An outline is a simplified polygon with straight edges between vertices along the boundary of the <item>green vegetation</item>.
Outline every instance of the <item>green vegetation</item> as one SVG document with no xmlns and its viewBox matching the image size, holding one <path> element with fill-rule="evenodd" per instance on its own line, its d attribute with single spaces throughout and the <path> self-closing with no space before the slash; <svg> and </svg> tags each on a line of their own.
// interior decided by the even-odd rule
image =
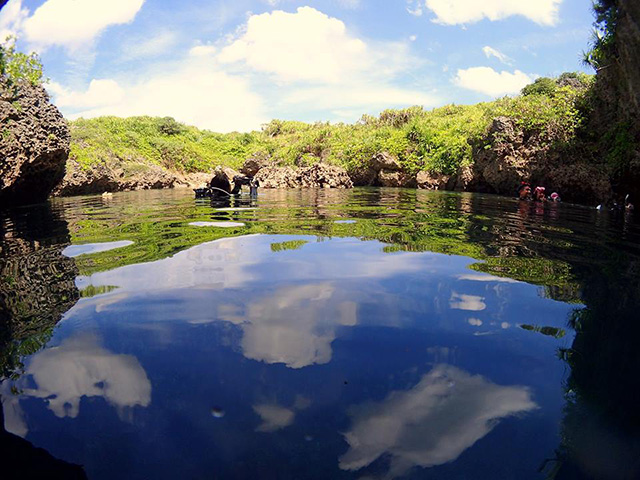
<svg viewBox="0 0 640 480">
<path fill-rule="evenodd" d="M 39 58 L 36 53 L 27 54 L 16 51 L 15 42 L 15 38 L 9 37 L 4 44 L 0 44 L 0 75 L 7 83 L 11 85 L 26 81 L 34 85 L 42 84 L 46 80 L 43 74 L 43 68 Z"/>
<path fill-rule="evenodd" d="M 72 142 L 70 156 L 85 168 L 108 162 L 131 163 L 148 163 L 160 165 L 169 169 L 186 172 L 208 171 L 221 164 L 238 168 L 244 159 L 254 151 L 261 135 L 252 133 L 243 134 L 233 133 L 224 135 L 202 130 L 181 124 L 170 117 L 159 118 L 143 117 L 120 118 L 116 117 L 102 117 L 89 120 L 80 119 L 71 123 Z"/>
<path fill-rule="evenodd" d="M 547 133 L 554 138 L 569 142 L 583 121 L 580 108 L 592 79 L 585 74 L 569 73 L 554 79 L 542 78 L 524 89 L 521 96 L 472 105 L 450 105 L 428 111 L 418 107 L 383 111 L 378 117 L 364 116 L 354 124 L 305 123 L 292 121 L 274 120 L 264 125 L 261 132 L 219 134 L 184 125 L 169 117 L 162 118 L 138 117 L 126 118 L 106 117 L 73 121 L 71 155 L 84 169 L 109 161 L 157 164 L 181 172 L 209 171 L 217 165 L 226 165 L 237 168 L 250 156 L 268 157 L 282 165 L 306 166 L 321 160 L 342 166 L 352 173 L 366 168 L 374 154 L 385 152 L 394 155 L 409 174 L 424 170 L 452 175 L 462 166 L 472 164 L 474 148 L 481 148 L 488 143 L 487 134 L 493 117 L 509 116 L 530 135 Z"/>
</svg>

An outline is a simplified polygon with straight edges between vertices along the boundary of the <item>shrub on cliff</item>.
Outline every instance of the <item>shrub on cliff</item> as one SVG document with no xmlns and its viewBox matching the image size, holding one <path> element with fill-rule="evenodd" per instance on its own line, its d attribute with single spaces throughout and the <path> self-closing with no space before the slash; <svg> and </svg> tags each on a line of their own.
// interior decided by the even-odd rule
<svg viewBox="0 0 640 480">
<path fill-rule="evenodd" d="M 9 37 L 5 43 L 0 45 L 0 75 L 5 82 L 11 85 L 16 84 L 22 81 L 26 81 L 34 85 L 38 85 L 42 84 L 44 80 L 42 63 L 36 53 L 25 54 L 16 50 L 15 43 L 15 38 Z"/>
</svg>

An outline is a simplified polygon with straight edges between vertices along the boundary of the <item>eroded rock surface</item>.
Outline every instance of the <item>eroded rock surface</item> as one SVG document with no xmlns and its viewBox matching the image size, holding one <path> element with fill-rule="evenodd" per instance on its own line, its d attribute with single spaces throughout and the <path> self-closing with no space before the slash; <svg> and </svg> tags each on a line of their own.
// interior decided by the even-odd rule
<svg viewBox="0 0 640 480">
<path fill-rule="evenodd" d="M 418 188 L 430 190 L 442 190 L 450 188 L 451 183 L 451 176 L 433 172 L 421 171 L 417 174 L 416 181 Z"/>
<path fill-rule="evenodd" d="M 70 135 L 68 125 L 56 107 L 50 103 L 48 95 L 42 87 L 24 83 L 10 85 L 0 80 L 0 205 L 39 203 L 45 200 L 64 175 L 64 169 L 69 153 Z"/>
<path fill-rule="evenodd" d="M 321 163 L 317 163 L 309 167 L 301 168 L 268 166 L 259 170 L 255 177 L 261 188 L 353 188 L 353 183 L 346 171 L 342 168 L 337 166 Z"/>
</svg>

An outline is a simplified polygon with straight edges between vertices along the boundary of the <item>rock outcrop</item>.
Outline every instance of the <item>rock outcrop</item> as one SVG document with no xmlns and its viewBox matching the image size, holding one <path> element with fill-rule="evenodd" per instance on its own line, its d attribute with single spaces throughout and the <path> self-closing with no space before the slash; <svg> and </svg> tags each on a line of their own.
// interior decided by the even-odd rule
<svg viewBox="0 0 640 480">
<path fill-rule="evenodd" d="M 570 152 L 561 151 L 554 146 L 561 143 L 562 138 L 557 138 L 555 132 L 529 132 L 518 126 L 513 119 L 506 117 L 497 117 L 493 121 L 487 137 L 487 144 L 474 148 L 474 162 L 471 166 L 461 168 L 453 185 L 454 190 L 474 191 L 513 195 L 518 185 L 524 180 L 537 185 L 544 185 L 548 191 L 559 191 L 563 199 L 589 204 L 596 204 L 611 197 L 611 188 L 608 174 L 604 169 L 578 158 L 571 158 Z"/>
<path fill-rule="evenodd" d="M 433 172 L 424 171 L 420 171 L 416 177 L 417 188 L 431 190 L 441 190 L 450 189 L 453 185 L 452 178 L 451 176 Z"/>
<path fill-rule="evenodd" d="M 612 41 L 605 50 L 605 57 L 601 60 L 596 76 L 594 91 L 594 108 L 589 126 L 590 130 L 594 132 L 600 149 L 599 155 L 607 162 L 602 167 L 611 169 L 612 183 L 620 200 L 626 193 L 631 193 L 635 204 L 640 203 L 640 3 L 636 0 L 613 0 L 606 2 L 613 11 L 616 21 L 608 26 L 612 29 Z"/>
<path fill-rule="evenodd" d="M 350 176 L 355 186 L 373 186 L 396 187 L 407 187 L 411 188 L 416 187 L 417 184 L 415 176 L 405 172 L 402 166 L 396 157 L 385 151 L 374 154 L 366 167 L 350 172 Z"/>
<path fill-rule="evenodd" d="M 259 170 L 272 164 L 272 162 L 269 157 L 270 156 L 256 154 L 246 160 L 245 161 L 241 169 L 241 173 L 248 176 L 252 177 L 256 175 Z"/>
<path fill-rule="evenodd" d="M 109 192 L 155 189 L 182 187 L 197 187 L 209 181 L 211 175 L 206 173 L 183 175 L 176 172 L 172 172 L 157 165 L 139 163 L 135 164 L 121 163 L 101 163 L 88 167 L 84 167 L 71 158 L 67 163 L 66 173 L 63 179 L 54 189 L 52 193 L 55 196 L 67 196 Z"/>
<path fill-rule="evenodd" d="M 269 166 L 260 169 L 255 176 L 261 188 L 353 188 L 353 183 L 346 171 L 340 167 L 323 163 L 317 163 L 309 167 L 301 168 Z"/>
<path fill-rule="evenodd" d="M 209 187 L 225 191 L 227 193 L 231 193 L 236 186 L 236 181 L 237 177 L 241 176 L 240 173 L 229 167 L 223 166 L 217 166 L 214 172 L 213 176 L 209 182 Z"/>
<path fill-rule="evenodd" d="M 68 125 L 56 107 L 50 103 L 48 95 L 43 88 L 26 82 L 10 85 L 0 79 L 0 205 L 37 203 L 45 200 L 58 182 L 62 179 L 69 152 L 70 136 Z"/>
</svg>

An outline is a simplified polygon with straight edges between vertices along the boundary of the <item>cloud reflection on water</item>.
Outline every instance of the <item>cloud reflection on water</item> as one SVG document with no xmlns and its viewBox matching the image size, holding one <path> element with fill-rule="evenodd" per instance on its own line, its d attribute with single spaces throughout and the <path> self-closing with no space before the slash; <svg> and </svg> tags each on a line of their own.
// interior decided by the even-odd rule
<svg viewBox="0 0 640 480">
<path fill-rule="evenodd" d="M 453 461 L 464 451 L 489 433 L 501 419 L 538 408 L 526 386 L 499 386 L 478 375 L 472 375 L 453 366 L 442 364 L 436 366 L 408 391 L 393 391 L 381 402 L 360 405 L 354 408 L 352 426 L 344 435 L 349 447 L 348 451 L 339 459 L 340 469 L 354 471 L 366 467 L 385 454 L 390 455 L 390 463 L 386 478 L 400 477 L 413 467 L 431 467 Z"/>
<path fill-rule="evenodd" d="M 58 417 L 77 418 L 82 397 L 102 397 L 111 405 L 115 407 L 122 416 L 127 408 L 138 406 L 147 407 L 151 401 L 151 384 L 145 371 L 135 356 L 123 354 L 116 354 L 100 346 L 96 335 L 82 334 L 64 340 L 59 346 L 48 348 L 34 355 L 26 368 L 25 374 L 15 385 L 22 393 L 21 397 L 17 397 L 9 392 L 2 392 L 6 429 L 11 432 L 24 437 L 29 432 L 19 404 L 21 398 L 28 397 L 44 399 L 48 408 Z"/>
</svg>

